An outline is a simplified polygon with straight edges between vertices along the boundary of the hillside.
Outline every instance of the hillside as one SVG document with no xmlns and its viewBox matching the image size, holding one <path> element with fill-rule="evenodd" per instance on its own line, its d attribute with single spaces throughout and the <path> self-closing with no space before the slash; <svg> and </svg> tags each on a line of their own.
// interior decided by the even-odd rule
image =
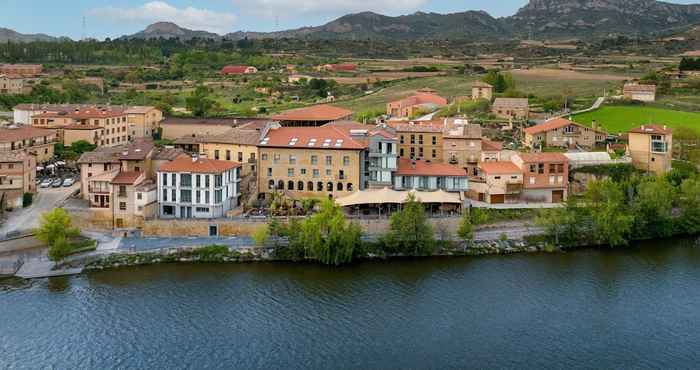
<svg viewBox="0 0 700 370">
<path fill-rule="evenodd" d="M 128 39 L 157 39 L 161 38 L 166 39 L 172 39 L 176 38 L 185 41 L 195 38 L 206 39 L 219 39 L 222 37 L 217 34 L 205 31 L 190 30 L 179 26 L 177 24 L 170 22 L 159 22 L 150 25 L 144 30 L 134 34 L 121 37 Z"/>
<path fill-rule="evenodd" d="M 22 34 L 10 29 L 0 27 L 0 42 L 4 43 L 9 41 L 10 42 L 22 42 L 45 41 L 56 41 L 60 39 L 55 37 L 44 34 Z"/>
</svg>

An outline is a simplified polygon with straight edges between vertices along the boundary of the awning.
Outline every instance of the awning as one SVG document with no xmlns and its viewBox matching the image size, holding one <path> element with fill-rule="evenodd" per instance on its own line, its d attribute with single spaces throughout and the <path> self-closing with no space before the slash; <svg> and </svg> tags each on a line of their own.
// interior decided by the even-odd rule
<svg viewBox="0 0 700 370">
<path fill-rule="evenodd" d="M 387 188 L 379 190 L 372 190 L 358 191 L 346 197 L 336 199 L 336 203 L 342 207 L 372 204 L 401 204 L 406 202 L 410 193 L 415 194 L 416 199 L 422 203 L 453 204 L 462 204 L 462 199 L 460 193 L 451 193 L 441 190 L 430 192 L 418 191 L 414 190 L 410 191 L 397 191 Z"/>
</svg>

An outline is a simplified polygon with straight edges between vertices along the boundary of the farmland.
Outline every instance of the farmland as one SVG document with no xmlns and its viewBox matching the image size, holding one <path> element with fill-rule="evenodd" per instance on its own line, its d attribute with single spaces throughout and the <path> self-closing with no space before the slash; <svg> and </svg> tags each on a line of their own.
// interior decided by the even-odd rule
<svg viewBox="0 0 700 370">
<path fill-rule="evenodd" d="M 605 106 L 600 109 L 595 111 L 582 114 L 573 117 L 574 121 L 590 126 L 593 119 L 602 127 L 611 133 L 616 133 L 625 132 L 633 128 L 638 127 L 644 124 L 657 124 L 666 125 L 672 128 L 679 127 L 686 127 L 691 128 L 700 133 L 700 113 L 685 112 L 646 106 Z"/>
</svg>

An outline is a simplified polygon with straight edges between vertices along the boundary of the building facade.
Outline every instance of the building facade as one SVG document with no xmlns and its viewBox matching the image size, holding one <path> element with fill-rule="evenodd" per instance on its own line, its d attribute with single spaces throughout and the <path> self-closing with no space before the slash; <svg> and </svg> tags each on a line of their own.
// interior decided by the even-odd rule
<svg viewBox="0 0 700 370">
<path fill-rule="evenodd" d="M 443 150 L 444 146 L 443 139 L 443 123 L 431 121 L 425 122 L 393 123 L 388 124 L 396 133 L 396 135 L 399 139 L 399 157 L 404 158 L 422 160 L 434 162 L 443 162 Z"/>
<path fill-rule="evenodd" d="M 629 140 L 628 150 L 632 160 L 632 164 L 637 168 L 641 170 L 661 175 L 670 171 L 672 167 L 673 153 L 673 132 L 667 126 L 655 125 L 644 125 L 636 129 L 631 130 L 628 134 Z"/>
<path fill-rule="evenodd" d="M 0 152 L 24 152 L 35 156 L 37 163 L 44 163 L 54 157 L 54 146 L 57 140 L 57 135 L 55 130 L 43 129 L 39 129 L 29 126 L 15 125 L 4 128 L 0 128 Z"/>
<path fill-rule="evenodd" d="M 32 116 L 32 126 L 39 128 L 55 129 L 58 133 L 59 141 L 67 147 L 76 141 L 83 140 L 99 147 L 106 146 L 116 146 L 126 144 L 128 140 L 128 128 L 127 115 L 123 109 L 116 109 L 110 110 L 106 109 L 89 108 L 85 109 L 77 109 L 71 112 L 51 112 L 43 113 Z"/>
<path fill-rule="evenodd" d="M 595 122 L 593 127 L 588 127 L 572 121 L 562 118 L 556 118 L 535 126 L 529 127 L 524 130 L 525 135 L 524 140 L 526 146 L 531 148 L 540 146 L 551 147 L 559 147 L 572 148 L 577 147 L 592 148 L 599 144 L 604 144 L 607 138 L 607 133 L 596 128 Z"/>
<path fill-rule="evenodd" d="M 25 84 L 25 79 L 19 76 L 13 75 L 6 75 L 0 74 L 0 94 L 12 95 L 25 94 L 31 92 L 31 85 Z"/>
<path fill-rule="evenodd" d="M 560 203 L 566 200 L 568 193 L 568 177 L 569 171 L 568 158 L 560 153 L 520 153 L 512 157 L 512 162 L 523 172 L 523 187 L 522 200 L 526 202 L 545 203 Z"/>
<path fill-rule="evenodd" d="M 160 167 L 157 173 L 157 188 L 159 207 L 159 218 L 190 219 L 194 218 L 205 219 L 219 218 L 227 216 L 229 212 L 238 206 L 240 175 L 240 164 L 229 162 L 181 155 L 175 160 Z"/>
<path fill-rule="evenodd" d="M 491 204 L 501 204 L 516 203 L 520 202 L 523 190 L 523 171 L 511 161 L 495 161 L 493 162 L 484 162 L 480 164 L 480 176 L 471 179 L 469 192 L 472 199 Z"/>
<path fill-rule="evenodd" d="M 136 106 L 134 107 L 130 107 L 125 110 L 127 117 L 129 139 L 144 138 L 152 138 L 159 133 L 160 123 L 163 119 L 163 113 L 157 108 L 150 106 Z"/>
<path fill-rule="evenodd" d="M 0 152 L 0 192 L 2 199 L 4 208 L 14 209 L 23 207 L 23 197 L 25 193 L 36 193 L 36 160 L 34 156 L 23 152 Z"/>
<path fill-rule="evenodd" d="M 419 90 L 415 95 L 396 101 L 391 102 L 387 104 L 387 115 L 398 118 L 410 118 L 422 113 L 435 111 L 435 110 L 448 104 L 448 100 L 428 90 L 421 91 Z"/>
<path fill-rule="evenodd" d="M 0 74 L 14 75 L 18 75 L 22 76 L 31 77 L 37 76 L 43 72 L 43 66 L 38 64 L 0 64 Z"/>
<path fill-rule="evenodd" d="M 433 163 L 420 160 L 402 159 L 399 160 L 399 164 L 394 181 L 394 190 L 408 190 L 431 191 L 442 190 L 450 192 L 466 192 L 469 188 L 469 183 L 466 170 L 452 165 L 440 163 Z"/>
<path fill-rule="evenodd" d="M 257 146 L 261 139 L 261 132 L 254 130 L 231 129 L 222 134 L 206 136 L 198 139 L 198 145 L 200 153 L 204 154 L 207 158 L 226 161 L 241 164 L 241 175 L 245 177 L 251 174 L 257 174 L 258 150 Z"/>
<path fill-rule="evenodd" d="M 529 103 L 527 98 L 496 98 L 491 109 L 492 113 L 500 118 L 507 119 L 525 120 L 529 119 Z"/>
<path fill-rule="evenodd" d="M 656 100 L 656 96 L 657 86 L 655 85 L 632 83 L 626 83 L 623 88 L 623 94 L 626 99 L 639 101 L 646 102 L 653 102 Z"/>
<path fill-rule="evenodd" d="M 477 81 L 472 84 L 472 100 L 477 100 L 484 99 L 490 101 L 493 99 L 493 86 L 487 83 L 481 81 Z"/>
</svg>

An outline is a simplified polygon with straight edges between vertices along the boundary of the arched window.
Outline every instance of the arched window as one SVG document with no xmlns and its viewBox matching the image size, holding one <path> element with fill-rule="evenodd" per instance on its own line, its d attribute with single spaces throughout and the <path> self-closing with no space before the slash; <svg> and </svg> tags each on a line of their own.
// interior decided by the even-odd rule
<svg viewBox="0 0 700 370">
<path fill-rule="evenodd" d="M 284 182 L 281 180 L 279 180 L 278 183 L 277 190 L 284 190 L 285 186 L 284 187 Z"/>
<path fill-rule="evenodd" d="M 297 185 L 297 190 L 302 191 L 304 190 L 304 183 L 303 181 L 299 181 Z"/>
<path fill-rule="evenodd" d="M 322 182 L 318 182 L 317 185 L 317 191 L 319 191 L 319 192 L 323 191 L 323 184 Z"/>
<path fill-rule="evenodd" d="M 287 190 L 294 190 L 294 182 L 292 181 L 288 181 L 287 188 Z"/>
<path fill-rule="evenodd" d="M 347 191 L 353 191 L 353 185 L 352 183 L 348 183 L 347 186 Z"/>
<path fill-rule="evenodd" d="M 326 188 L 328 192 L 332 192 L 334 188 L 332 182 L 328 182 Z"/>
<path fill-rule="evenodd" d="M 337 183 L 337 191 L 343 191 L 343 184 L 341 183 Z"/>
<path fill-rule="evenodd" d="M 308 191 L 313 191 L 314 189 L 314 187 L 313 182 L 309 181 L 307 184 L 307 187 Z"/>
<path fill-rule="evenodd" d="M 269 180 L 269 184 L 268 186 L 269 190 L 274 190 L 275 188 L 275 181 L 273 180 Z"/>
</svg>

